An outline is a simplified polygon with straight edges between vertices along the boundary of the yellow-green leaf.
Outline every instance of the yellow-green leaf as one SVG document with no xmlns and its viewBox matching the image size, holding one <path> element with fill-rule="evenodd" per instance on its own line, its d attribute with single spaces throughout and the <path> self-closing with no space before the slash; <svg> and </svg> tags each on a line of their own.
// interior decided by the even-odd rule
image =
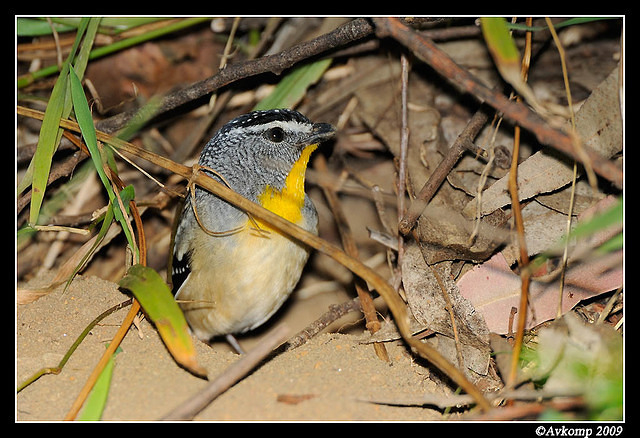
<svg viewBox="0 0 640 438">
<path fill-rule="evenodd" d="M 68 86 L 68 64 L 65 64 L 55 84 L 50 97 L 40 131 L 37 147 L 29 170 L 32 170 L 32 193 L 29 222 L 34 226 L 37 222 L 46 189 L 53 155 L 58 145 L 63 132 L 59 127 L 59 121 L 63 113 Z M 25 176 L 23 185 L 28 184 L 28 177 Z M 19 193 L 25 187 L 19 186 Z"/>
<path fill-rule="evenodd" d="M 483 36 L 496 66 L 500 74 L 517 92 L 522 97 L 539 113 L 544 116 L 547 112 L 537 100 L 532 90 L 523 78 L 522 73 L 521 57 L 515 42 L 513 39 L 509 30 L 507 21 L 502 17 L 482 17 L 481 22 Z"/>
<path fill-rule="evenodd" d="M 504 68 L 515 68 L 519 73 L 520 67 L 520 54 L 508 28 L 507 21 L 501 17 L 482 17 L 481 22 L 483 35 L 491 54 L 499 69 Z"/>
<path fill-rule="evenodd" d="M 138 264 L 132 266 L 120 282 L 120 286 L 131 291 L 154 324 L 168 349 L 174 358 L 179 364 L 195 374 L 201 376 L 206 376 L 206 370 L 198 364 L 192 338 L 189 332 L 188 326 L 183 314 L 167 285 L 154 269 Z"/>
</svg>

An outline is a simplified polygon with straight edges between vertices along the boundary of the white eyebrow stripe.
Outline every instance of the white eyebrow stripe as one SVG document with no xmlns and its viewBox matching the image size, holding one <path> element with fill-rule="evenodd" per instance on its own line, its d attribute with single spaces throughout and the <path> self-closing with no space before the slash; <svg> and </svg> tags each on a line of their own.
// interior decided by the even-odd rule
<svg viewBox="0 0 640 438">
<path fill-rule="evenodd" d="M 269 129 L 273 127 L 280 127 L 286 131 L 291 132 L 301 131 L 304 132 L 310 132 L 312 128 L 312 125 L 291 120 L 286 121 L 277 120 L 266 123 L 257 125 L 246 126 L 233 128 L 236 129 L 241 129 L 247 132 L 260 132 Z"/>
</svg>

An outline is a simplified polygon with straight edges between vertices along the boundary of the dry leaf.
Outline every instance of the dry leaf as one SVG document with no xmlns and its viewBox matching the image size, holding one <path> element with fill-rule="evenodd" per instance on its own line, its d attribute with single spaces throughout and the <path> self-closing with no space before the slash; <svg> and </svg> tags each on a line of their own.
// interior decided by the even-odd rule
<svg viewBox="0 0 640 438">
<path fill-rule="evenodd" d="M 443 263 L 433 267 L 428 266 L 424 259 L 420 248 L 414 243 L 409 243 L 405 250 L 402 267 L 404 288 L 410 310 L 417 321 L 423 324 L 423 326 L 445 336 L 436 339 L 434 347 L 453 363 L 458 363 L 451 318 L 447 306 L 441 284 L 446 288 L 446 292 L 453 307 L 458 338 L 462 347 L 462 354 L 466 367 L 484 376 L 487 372 L 490 351 L 489 344 L 489 332 L 481 316 L 477 314 L 471 303 L 461 296 L 450 274 L 449 263 Z"/>
<path fill-rule="evenodd" d="M 502 254 L 498 253 L 488 261 L 478 266 L 461 277 L 457 284 L 462 296 L 469 300 L 477 311 L 482 315 L 490 331 L 494 333 L 505 334 L 509 332 L 509 317 L 512 307 L 519 307 L 521 284 L 520 277 L 511 270 Z M 584 261 L 579 265 L 567 271 L 562 301 L 562 314 L 568 312 L 580 301 L 620 287 L 622 283 L 622 251 L 617 251 L 601 258 Z M 547 283 L 535 281 L 531 282 L 529 294 L 529 307 L 525 329 L 529 329 L 545 321 L 555 318 L 557 314 L 559 285 L 558 281 Z"/>
<path fill-rule="evenodd" d="M 622 150 L 622 122 L 618 95 L 619 83 L 618 68 L 615 68 L 609 75 L 592 93 L 576 114 L 576 130 L 585 145 L 604 156 L 609 157 Z M 550 148 L 545 148 L 527 159 L 518 166 L 518 190 L 520 201 L 529 199 L 539 194 L 553 191 L 563 187 L 572 181 L 573 173 L 573 163 L 561 154 Z M 508 174 L 483 192 L 481 214 L 485 215 L 511 203 L 508 187 Z M 466 217 L 475 217 L 476 201 L 472 199 L 463 210 Z"/>
</svg>

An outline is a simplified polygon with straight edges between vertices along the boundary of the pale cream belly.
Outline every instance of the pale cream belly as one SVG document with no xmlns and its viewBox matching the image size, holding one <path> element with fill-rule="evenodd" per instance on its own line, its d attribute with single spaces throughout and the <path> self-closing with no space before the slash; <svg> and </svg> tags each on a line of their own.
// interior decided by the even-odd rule
<svg viewBox="0 0 640 438">
<path fill-rule="evenodd" d="M 209 264 L 205 266 L 192 266 L 192 273 L 181 289 L 178 299 L 188 321 L 195 335 L 204 341 L 218 335 L 240 333 L 256 328 L 263 323 L 277 311 L 293 290 L 298 281 L 309 254 L 307 249 L 275 231 L 265 235 L 260 235 L 254 230 L 244 230 L 231 236 L 205 238 L 206 245 L 193 250 L 208 252 L 204 257 L 194 257 L 194 260 L 206 260 Z"/>
</svg>

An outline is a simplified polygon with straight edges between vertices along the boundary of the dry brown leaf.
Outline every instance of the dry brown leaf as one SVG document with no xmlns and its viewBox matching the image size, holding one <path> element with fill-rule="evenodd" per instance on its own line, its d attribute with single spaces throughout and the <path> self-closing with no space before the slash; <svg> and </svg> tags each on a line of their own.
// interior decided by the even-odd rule
<svg viewBox="0 0 640 438">
<path fill-rule="evenodd" d="M 576 114 L 576 130 L 585 145 L 604 156 L 609 157 L 622 150 L 622 122 L 620 110 L 620 103 L 618 98 L 619 80 L 618 68 L 615 68 L 609 75 L 592 93 Z M 518 191 L 520 200 L 526 200 L 542 193 L 548 193 L 563 187 L 571 182 L 573 175 L 573 164 L 563 156 L 549 148 L 545 148 L 527 159 L 518 166 Z M 508 187 L 508 174 L 483 192 L 481 214 L 485 215 L 511 203 Z M 474 217 L 476 208 L 476 201 L 472 199 L 462 211 L 468 217 Z"/>
<path fill-rule="evenodd" d="M 494 333 L 507 334 L 514 328 L 509 328 L 509 318 L 512 307 L 518 308 L 520 299 L 521 278 L 511 270 L 502 254 L 498 253 L 489 260 L 463 275 L 457 283 L 461 295 L 470 301 L 477 312 L 483 316 L 489 330 Z M 568 312 L 580 301 L 620 287 L 622 283 L 622 250 L 601 258 L 588 261 L 568 270 L 566 274 L 562 303 L 562 313 Z M 555 318 L 557 314 L 559 285 L 557 281 L 546 283 L 533 280 L 530 285 L 529 296 L 530 307 L 525 328 L 529 329 L 545 321 Z"/>
<path fill-rule="evenodd" d="M 457 363 L 456 345 L 453 341 L 456 335 L 452 327 L 452 323 L 443 291 L 440 284 L 442 282 L 453 308 L 457 334 L 462 350 L 462 354 L 466 367 L 481 375 L 486 375 L 488 367 L 490 350 L 489 345 L 489 332 L 486 325 L 481 316 L 477 314 L 471 303 L 460 294 L 456 285 L 450 275 L 450 268 L 448 263 L 442 263 L 433 268 L 427 265 L 420 249 L 415 243 L 407 244 L 403 258 L 402 270 L 403 274 L 403 283 L 408 305 L 415 319 L 425 327 L 445 336 L 438 338 L 433 346 L 453 363 Z M 432 268 L 436 270 L 440 282 L 436 276 Z"/>
</svg>

